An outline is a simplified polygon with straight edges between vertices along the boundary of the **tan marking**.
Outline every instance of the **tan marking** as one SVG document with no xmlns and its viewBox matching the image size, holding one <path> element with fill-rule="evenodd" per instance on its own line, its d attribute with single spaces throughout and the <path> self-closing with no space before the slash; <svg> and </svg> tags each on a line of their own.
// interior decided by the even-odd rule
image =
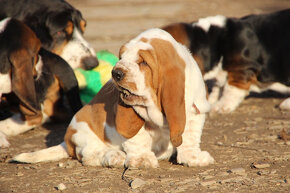
<svg viewBox="0 0 290 193">
<path fill-rule="evenodd" d="M 72 35 L 74 28 L 74 26 L 72 22 L 70 21 L 69 20 L 66 26 L 65 30 L 68 35 Z"/>
<path fill-rule="evenodd" d="M 68 40 L 66 38 L 62 43 L 55 45 L 56 46 L 52 48 L 51 52 L 52 52 L 58 55 L 61 55 L 65 46 L 68 44 Z"/>
<path fill-rule="evenodd" d="M 86 26 L 86 21 L 85 20 L 81 20 L 80 23 L 80 28 L 83 33 L 85 32 Z"/>
<path fill-rule="evenodd" d="M 51 118 L 55 118 L 58 120 L 67 120 L 71 118 L 71 116 L 66 110 L 65 111 L 61 105 L 60 107 L 58 103 L 59 101 L 61 96 L 60 95 L 60 81 L 56 78 L 55 77 L 54 81 L 49 87 L 46 92 L 45 101 L 44 99 L 43 105 L 44 113 Z"/>
<path fill-rule="evenodd" d="M 225 69 L 228 73 L 228 79 L 227 77 L 228 84 L 232 85 L 245 90 L 249 90 L 251 85 L 254 84 L 258 84 L 257 78 L 255 74 L 247 69 L 248 67 L 248 61 L 245 61 L 241 55 L 239 54 L 237 54 L 225 61 L 224 67 Z"/>
<path fill-rule="evenodd" d="M 77 131 L 71 126 L 70 125 L 67 129 L 66 133 L 64 137 L 64 140 L 66 144 L 68 153 L 72 158 L 77 158 L 75 149 L 75 145 L 72 141 L 72 137 Z"/>
</svg>

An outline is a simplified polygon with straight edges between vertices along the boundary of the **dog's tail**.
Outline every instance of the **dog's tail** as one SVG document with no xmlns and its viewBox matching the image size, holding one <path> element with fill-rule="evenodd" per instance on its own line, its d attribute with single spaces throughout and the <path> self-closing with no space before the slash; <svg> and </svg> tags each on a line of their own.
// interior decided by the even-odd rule
<svg viewBox="0 0 290 193">
<path fill-rule="evenodd" d="M 68 154 L 65 142 L 62 142 L 61 144 L 44 149 L 38 151 L 27 153 L 23 153 L 15 156 L 12 160 L 13 161 L 25 163 L 36 163 L 41 162 L 56 161 L 64 158 L 68 158 L 69 156 L 69 154 Z"/>
</svg>

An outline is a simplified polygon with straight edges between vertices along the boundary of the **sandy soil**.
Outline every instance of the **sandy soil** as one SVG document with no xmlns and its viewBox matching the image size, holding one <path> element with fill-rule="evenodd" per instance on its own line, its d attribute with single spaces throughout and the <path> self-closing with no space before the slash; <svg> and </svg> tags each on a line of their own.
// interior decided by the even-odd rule
<svg viewBox="0 0 290 193">
<path fill-rule="evenodd" d="M 276 107 L 284 98 L 272 92 L 265 95 L 253 95 L 244 101 L 240 107 L 233 113 L 226 115 L 208 115 L 202 137 L 201 148 L 209 152 L 216 160 L 215 164 L 205 167 L 196 167 L 190 168 L 175 164 L 174 160 L 160 162 L 160 167 L 156 169 L 134 169 L 125 171 L 121 169 L 82 166 L 77 160 L 65 159 L 57 162 L 34 164 L 21 164 L 9 163 L 10 159 L 16 154 L 40 149 L 60 143 L 64 135 L 67 123 L 46 125 L 9 139 L 12 147 L 5 149 L 0 149 L 0 192 L 6 193 L 11 192 L 23 193 L 28 192 L 44 193 L 53 192 L 81 193 L 102 192 L 144 192 L 148 193 L 161 192 L 290 192 L 290 145 L 289 141 L 281 139 L 281 130 L 290 131 L 290 112 L 282 112 Z M 74 6 L 81 10 L 88 22 L 86 37 L 96 50 L 106 49 L 117 55 L 120 46 L 131 38 L 146 29 L 154 27 L 158 27 L 177 21 L 192 21 L 205 16 L 220 14 L 228 16 L 241 16 L 251 13 L 264 13 L 290 7 L 290 1 L 284 0 L 197 0 L 154 0 L 143 1 L 131 0 L 127 1 L 123 0 L 81 0 L 69 0 Z M 64 189 L 62 190 L 60 183 L 64 185 Z"/>
</svg>

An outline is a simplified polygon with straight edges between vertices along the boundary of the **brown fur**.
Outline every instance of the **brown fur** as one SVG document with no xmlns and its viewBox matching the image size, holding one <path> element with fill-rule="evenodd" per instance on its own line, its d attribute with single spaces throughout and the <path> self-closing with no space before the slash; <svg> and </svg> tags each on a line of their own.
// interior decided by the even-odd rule
<svg viewBox="0 0 290 193">
<path fill-rule="evenodd" d="M 152 87 L 152 99 L 165 115 L 168 121 L 170 130 L 171 140 L 174 146 L 179 146 L 182 142 L 181 136 L 185 126 L 185 104 L 184 100 L 185 74 L 185 63 L 181 57 L 177 53 L 175 49 L 171 43 L 167 41 L 158 39 L 152 39 L 150 42 L 154 50 L 139 50 L 139 58 L 137 62 L 140 62 L 141 71 L 145 72 L 146 86 Z M 122 118 L 126 117 L 126 123 L 138 123 L 139 116 L 135 113 L 133 109 L 128 108 L 126 115 Z M 141 126 L 139 128 L 128 125 L 126 129 L 119 132 L 124 136 L 129 136 L 133 137 L 139 130 Z M 148 67 L 142 66 L 141 62 L 146 61 Z M 121 57 L 124 51 L 123 47 L 120 52 Z M 127 109 L 123 107 L 122 109 Z"/>
</svg>

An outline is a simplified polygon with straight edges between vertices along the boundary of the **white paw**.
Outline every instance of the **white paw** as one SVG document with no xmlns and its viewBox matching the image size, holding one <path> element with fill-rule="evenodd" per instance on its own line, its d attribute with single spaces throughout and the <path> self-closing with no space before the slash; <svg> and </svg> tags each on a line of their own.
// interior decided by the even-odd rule
<svg viewBox="0 0 290 193">
<path fill-rule="evenodd" d="M 211 111 L 211 112 L 216 113 L 224 114 L 232 112 L 236 109 L 236 107 L 228 103 L 224 103 L 220 101 L 219 101 L 213 105 Z"/>
<path fill-rule="evenodd" d="M 288 98 L 284 100 L 279 106 L 280 109 L 285 110 L 290 110 L 290 98 Z"/>
<path fill-rule="evenodd" d="M 10 146 L 10 144 L 7 139 L 5 134 L 0 131 L 0 148 L 6 148 Z"/>
<path fill-rule="evenodd" d="M 207 151 L 194 151 L 190 149 L 189 150 L 185 150 L 181 152 L 178 152 L 177 158 L 177 162 L 180 164 L 183 164 L 189 167 L 196 166 L 206 166 L 214 163 L 214 159 L 211 156 Z"/>
<path fill-rule="evenodd" d="M 124 152 L 117 150 L 109 150 L 111 151 L 106 152 L 104 156 L 102 161 L 102 165 L 108 167 L 124 167 L 124 166 L 126 155 Z"/>
<path fill-rule="evenodd" d="M 156 157 L 153 152 L 149 152 L 151 153 L 147 153 L 139 155 L 127 155 L 126 161 L 125 162 L 125 166 L 131 168 L 156 168 L 160 165 L 158 165 L 158 161 Z"/>
</svg>

